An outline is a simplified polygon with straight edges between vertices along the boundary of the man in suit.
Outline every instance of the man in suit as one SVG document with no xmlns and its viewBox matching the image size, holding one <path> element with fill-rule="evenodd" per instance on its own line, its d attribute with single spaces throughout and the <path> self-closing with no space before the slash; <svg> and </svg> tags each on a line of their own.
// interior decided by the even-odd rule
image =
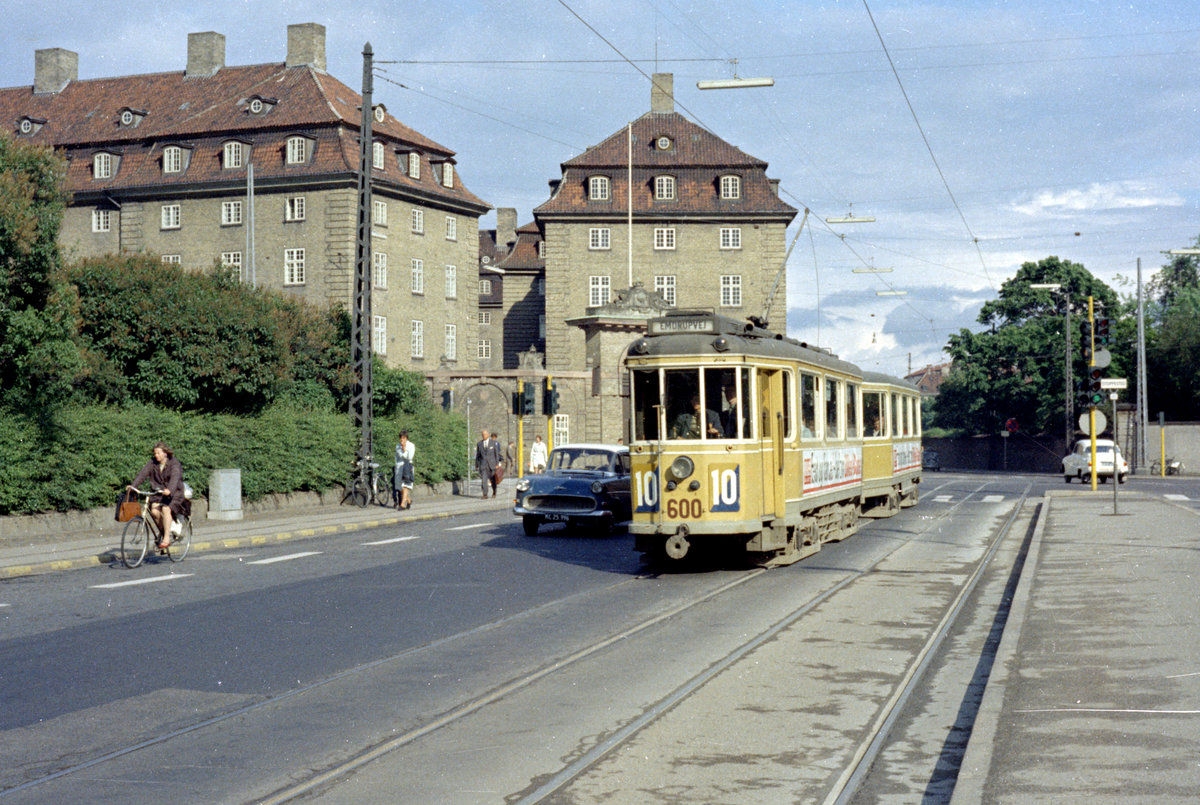
<svg viewBox="0 0 1200 805">
<path fill-rule="evenodd" d="M 475 460 L 476 468 L 480 475 L 482 494 L 483 499 L 489 498 L 489 489 L 492 496 L 495 497 L 497 486 L 496 473 L 504 464 L 502 451 L 498 441 L 485 428 L 481 433 L 481 439 L 477 444 Z"/>
</svg>

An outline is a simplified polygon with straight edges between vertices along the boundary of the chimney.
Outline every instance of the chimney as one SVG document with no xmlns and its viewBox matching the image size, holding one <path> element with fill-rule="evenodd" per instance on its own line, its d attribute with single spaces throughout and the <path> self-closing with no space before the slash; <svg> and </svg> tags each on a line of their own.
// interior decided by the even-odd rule
<svg viewBox="0 0 1200 805">
<path fill-rule="evenodd" d="M 675 111 L 673 93 L 673 73 L 655 73 L 652 78 L 651 113 L 671 113 Z"/>
<path fill-rule="evenodd" d="M 35 71 L 34 94 L 56 94 L 62 91 L 67 84 L 78 79 L 78 53 L 60 48 L 35 50 Z"/>
<path fill-rule="evenodd" d="M 225 66 L 225 37 L 221 33 L 211 32 L 192 33 L 188 34 L 188 47 L 187 64 L 185 76 L 190 77 L 209 77 Z"/>
<path fill-rule="evenodd" d="M 314 23 L 288 25 L 287 54 L 286 67 L 309 66 L 324 72 L 326 69 L 325 26 Z"/>
<path fill-rule="evenodd" d="M 509 244 L 516 240 L 517 217 L 517 209 L 509 207 L 499 207 L 497 213 L 496 242 L 498 249 L 507 249 Z"/>
</svg>

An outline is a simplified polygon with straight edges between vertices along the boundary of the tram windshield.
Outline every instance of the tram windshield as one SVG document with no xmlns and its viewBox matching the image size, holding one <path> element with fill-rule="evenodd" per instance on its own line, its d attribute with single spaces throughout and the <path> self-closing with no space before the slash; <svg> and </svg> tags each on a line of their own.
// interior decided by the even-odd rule
<svg viewBox="0 0 1200 805">
<path fill-rule="evenodd" d="M 751 388 L 749 369 L 662 369 L 661 378 L 658 369 L 633 370 L 632 377 L 633 432 L 635 440 L 680 439 L 723 440 L 752 437 L 747 398 Z"/>
</svg>

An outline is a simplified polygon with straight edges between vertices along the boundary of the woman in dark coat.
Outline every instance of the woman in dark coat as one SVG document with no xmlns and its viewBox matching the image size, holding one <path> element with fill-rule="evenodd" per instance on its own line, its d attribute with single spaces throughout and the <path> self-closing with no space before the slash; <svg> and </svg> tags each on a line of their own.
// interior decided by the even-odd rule
<svg viewBox="0 0 1200 805">
<path fill-rule="evenodd" d="M 151 459 L 139 472 L 127 489 L 134 490 L 144 481 L 148 480 L 152 491 L 156 493 L 150 497 L 150 514 L 160 529 L 158 547 L 163 550 L 169 544 L 172 528 L 187 504 L 184 495 L 181 463 L 174 457 L 173 452 L 165 443 L 160 441 L 153 446 Z M 175 533 L 180 533 L 180 527 L 176 525 Z"/>
</svg>

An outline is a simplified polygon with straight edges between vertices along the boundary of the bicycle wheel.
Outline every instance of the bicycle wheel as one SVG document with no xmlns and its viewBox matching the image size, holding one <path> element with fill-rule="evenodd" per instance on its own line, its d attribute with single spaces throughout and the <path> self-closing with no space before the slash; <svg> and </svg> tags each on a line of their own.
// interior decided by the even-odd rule
<svg viewBox="0 0 1200 805">
<path fill-rule="evenodd" d="M 350 495 L 351 502 L 360 507 L 366 507 L 370 500 L 370 491 L 365 481 L 360 478 L 354 480 Z"/>
<path fill-rule="evenodd" d="M 392 496 L 392 489 L 389 480 L 385 477 L 380 475 L 375 477 L 375 485 L 374 504 L 386 507 L 390 505 Z"/>
<path fill-rule="evenodd" d="M 148 526 L 144 519 L 138 517 L 127 522 L 122 532 L 121 551 L 121 558 L 124 565 L 131 569 L 139 566 L 145 558 L 150 540 L 151 539 Z"/>
<path fill-rule="evenodd" d="M 189 517 L 183 517 L 180 521 L 182 525 L 182 529 L 181 534 L 173 538 L 167 550 L 169 559 L 173 562 L 178 562 L 183 561 L 190 549 L 192 538 L 192 525 Z"/>
</svg>

